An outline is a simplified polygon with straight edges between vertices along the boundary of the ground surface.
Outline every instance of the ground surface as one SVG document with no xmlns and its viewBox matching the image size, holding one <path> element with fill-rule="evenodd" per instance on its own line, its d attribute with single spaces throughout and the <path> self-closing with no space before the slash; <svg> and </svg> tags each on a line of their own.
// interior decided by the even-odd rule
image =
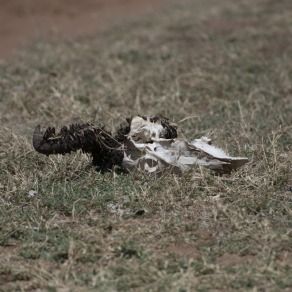
<svg viewBox="0 0 292 292">
<path fill-rule="evenodd" d="M 0 0 L 0 59 L 10 57 L 37 40 L 50 38 L 53 39 L 71 39 L 80 36 L 92 35 L 97 32 L 103 31 L 111 26 L 120 22 L 123 20 L 136 19 L 152 11 L 160 8 L 170 0 L 85 0 L 81 1 L 75 0 L 52 0 L 48 1 L 38 0 Z"/>
<path fill-rule="evenodd" d="M 291 198 L 292 90 L 292 39 L 291 35 L 292 19 L 291 1 L 249 0 L 230 1 L 195 0 L 181 2 L 152 17 L 114 27 L 105 33 L 86 39 L 63 42 L 41 40 L 25 54 L 0 65 L 0 254 L 0 286 L 3 291 L 23 290 L 62 291 L 204 291 L 291 291 L 292 287 L 292 202 Z M 239 171 L 227 177 L 216 177 L 204 169 L 196 169 L 177 178 L 168 174 L 156 179 L 144 174 L 120 175 L 115 173 L 101 174 L 90 168 L 90 157 L 80 152 L 65 156 L 44 156 L 33 151 L 31 143 L 32 131 L 36 124 L 60 126 L 81 120 L 106 124 L 110 130 L 115 128 L 128 116 L 135 113 L 151 114 L 162 113 L 180 124 L 181 134 L 190 140 L 203 135 L 211 137 L 215 143 L 233 154 L 249 157 L 250 162 Z"/>
</svg>

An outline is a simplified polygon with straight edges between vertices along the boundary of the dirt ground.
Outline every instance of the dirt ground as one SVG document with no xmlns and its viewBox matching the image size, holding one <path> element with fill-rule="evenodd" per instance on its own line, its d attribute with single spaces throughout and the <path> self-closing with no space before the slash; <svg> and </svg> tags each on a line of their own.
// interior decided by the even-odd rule
<svg viewBox="0 0 292 292">
<path fill-rule="evenodd" d="M 102 31 L 123 20 L 138 18 L 147 13 L 158 9 L 170 1 L 166 0 L 85 0 L 81 1 L 77 0 L 52 0 L 48 1 L 44 0 L 0 0 L 0 59 L 4 59 L 11 58 L 13 55 L 26 47 L 36 39 L 47 38 L 73 38 Z"/>
</svg>

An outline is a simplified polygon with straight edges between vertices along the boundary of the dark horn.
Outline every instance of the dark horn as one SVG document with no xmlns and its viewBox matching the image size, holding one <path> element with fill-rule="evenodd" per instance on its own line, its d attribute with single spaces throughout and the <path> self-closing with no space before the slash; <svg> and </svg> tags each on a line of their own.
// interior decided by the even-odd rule
<svg viewBox="0 0 292 292">
<path fill-rule="evenodd" d="M 43 141 L 42 135 L 40 129 L 40 125 L 37 125 L 34 130 L 33 137 L 33 146 L 36 151 L 38 151 L 38 148 L 39 150 Z"/>
<path fill-rule="evenodd" d="M 55 133 L 55 128 L 48 127 L 43 135 L 39 124 L 35 129 L 33 135 L 33 141 L 32 141 L 34 149 L 38 152 L 46 155 L 57 154 L 64 154 L 73 152 L 79 150 L 79 149 L 86 153 L 90 153 L 93 158 L 93 165 L 96 165 L 100 169 L 110 169 L 115 165 L 121 166 L 124 155 L 122 144 L 126 134 L 129 132 L 129 126 L 122 128 L 118 132 L 117 137 L 113 137 L 110 132 L 105 131 L 103 126 L 95 126 L 89 123 L 83 124 L 72 124 L 69 126 L 63 126 L 58 134 Z"/>
<path fill-rule="evenodd" d="M 62 145 L 59 144 L 57 140 L 53 141 L 49 141 L 46 139 L 44 139 L 44 135 L 42 134 L 40 129 L 40 125 L 37 125 L 34 131 L 33 136 L 33 145 L 34 149 L 38 152 L 46 155 L 55 154 L 64 154 L 65 152 L 62 146 Z M 46 133 L 45 135 L 48 136 L 48 130 L 52 136 L 55 132 L 55 129 L 53 128 L 49 128 Z"/>
</svg>

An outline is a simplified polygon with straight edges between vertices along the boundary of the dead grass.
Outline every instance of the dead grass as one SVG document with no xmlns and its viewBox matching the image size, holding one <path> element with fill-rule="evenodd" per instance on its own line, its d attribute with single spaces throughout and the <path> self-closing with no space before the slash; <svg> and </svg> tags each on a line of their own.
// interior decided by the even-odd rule
<svg viewBox="0 0 292 292">
<path fill-rule="evenodd" d="M 163 14 L 143 21 L 118 27 L 102 36 L 73 43 L 40 43 L 15 61 L 2 64 L 0 68 L 0 194 L 0 253 L 0 286 L 3 291 L 16 290 L 125 291 L 201 291 L 232 290 L 288 291 L 292 288 L 291 191 L 292 98 L 291 67 L 292 46 L 290 1 L 213 1 L 189 1 L 175 6 Z M 100 174 L 89 168 L 90 158 L 80 152 L 66 156 L 46 157 L 32 151 L 31 140 L 33 127 L 37 124 L 58 126 L 82 120 L 107 124 L 110 129 L 116 127 L 125 117 L 135 113 L 151 114 L 161 113 L 180 122 L 182 134 L 189 139 L 206 134 L 232 154 L 248 156 L 251 161 L 238 172 L 226 177 L 214 177 L 204 169 L 195 169 L 181 177 L 166 176 L 155 179 L 144 174 L 134 175 Z M 28 197 L 29 190 L 36 190 L 37 196 Z M 145 210 L 145 214 L 139 215 L 139 210 Z"/>
</svg>

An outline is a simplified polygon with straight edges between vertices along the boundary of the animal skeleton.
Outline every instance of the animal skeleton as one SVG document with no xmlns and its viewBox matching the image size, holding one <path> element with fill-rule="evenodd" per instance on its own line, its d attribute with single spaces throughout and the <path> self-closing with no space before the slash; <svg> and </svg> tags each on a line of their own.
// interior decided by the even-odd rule
<svg viewBox="0 0 292 292">
<path fill-rule="evenodd" d="M 102 126 L 98 126 L 88 123 L 71 125 L 62 127 L 57 135 L 55 129 L 49 127 L 42 135 L 39 124 L 35 129 L 33 136 L 33 146 L 37 152 L 47 155 L 56 154 L 65 154 L 81 149 L 83 152 L 91 154 L 93 159 L 92 163 L 99 170 L 103 172 L 111 169 L 115 166 L 119 167 L 121 170 L 129 172 L 136 170 L 146 171 L 152 173 L 158 173 L 167 169 L 175 173 L 182 172 L 196 165 L 200 165 L 211 169 L 215 172 L 221 174 L 228 173 L 238 168 L 247 162 L 247 158 L 241 157 L 233 157 L 229 156 L 222 150 L 211 145 L 211 140 L 205 137 L 195 140 L 190 143 L 177 137 L 177 125 L 166 118 L 159 116 L 150 117 L 140 116 L 126 119 L 127 125 L 121 125 L 114 136 Z"/>
</svg>

